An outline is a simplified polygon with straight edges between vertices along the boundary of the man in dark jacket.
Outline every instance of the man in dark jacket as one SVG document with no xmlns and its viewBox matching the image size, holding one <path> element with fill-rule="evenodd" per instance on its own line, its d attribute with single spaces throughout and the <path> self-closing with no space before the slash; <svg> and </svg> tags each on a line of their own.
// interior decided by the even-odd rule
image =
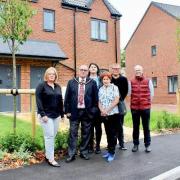
<svg viewBox="0 0 180 180">
<path fill-rule="evenodd" d="M 143 70 L 142 66 L 138 65 L 137 64 L 134 68 L 135 72 L 135 78 L 134 78 L 130 81 L 129 88 L 129 93 L 131 97 L 130 105 L 133 123 L 133 139 L 134 147 L 132 148 L 132 152 L 134 152 L 138 151 L 139 139 L 139 133 L 140 117 L 142 120 L 142 122 L 144 134 L 144 138 L 145 152 L 151 152 L 150 143 L 151 143 L 150 128 L 149 126 L 150 122 L 150 111 L 152 98 L 154 95 L 154 90 L 153 85 L 151 80 L 144 77 L 143 74 Z"/>
<path fill-rule="evenodd" d="M 112 70 L 112 78 L 111 82 L 117 86 L 118 86 L 119 92 L 121 99 L 122 100 L 124 100 L 128 93 L 128 82 L 127 78 L 121 75 L 120 72 L 120 65 L 118 64 L 113 64 L 112 67 L 111 72 Z M 127 149 L 124 145 L 124 136 L 123 129 L 124 119 L 124 115 L 119 115 L 120 123 L 120 131 L 118 135 L 119 147 L 119 149 L 123 150 L 127 150 Z"/>
<path fill-rule="evenodd" d="M 77 147 L 77 142 L 79 125 L 81 122 L 81 136 L 80 153 L 80 157 L 86 160 L 89 160 L 89 157 L 87 156 L 88 150 L 88 145 L 90 138 L 90 131 L 92 120 L 98 111 L 98 93 L 97 86 L 95 81 L 87 77 L 88 73 L 88 67 L 85 65 L 81 65 L 79 68 L 79 76 L 78 78 L 74 78 L 68 82 L 67 88 L 65 96 L 65 103 L 64 101 L 65 112 L 67 116 L 70 120 L 70 131 L 69 142 L 68 153 L 69 157 L 66 160 L 66 162 L 70 162 L 74 160 L 75 160 L 76 149 Z"/>
</svg>

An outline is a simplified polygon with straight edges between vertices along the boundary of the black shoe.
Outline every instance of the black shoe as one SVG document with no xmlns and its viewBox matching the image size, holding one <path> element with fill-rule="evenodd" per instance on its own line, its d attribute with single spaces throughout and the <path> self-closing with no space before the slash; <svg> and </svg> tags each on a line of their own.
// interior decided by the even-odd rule
<svg viewBox="0 0 180 180">
<path fill-rule="evenodd" d="M 123 145 L 121 146 L 119 146 L 120 151 L 121 150 L 125 150 L 124 151 L 128 149 Z"/>
<path fill-rule="evenodd" d="M 69 163 L 75 160 L 76 159 L 75 156 L 70 156 L 66 159 L 66 163 Z"/>
<path fill-rule="evenodd" d="M 89 160 L 90 158 L 85 154 L 80 154 L 80 156 L 82 159 Z"/>
<path fill-rule="evenodd" d="M 100 154 L 101 152 L 101 151 L 100 147 L 96 147 L 95 154 Z"/>
<path fill-rule="evenodd" d="M 147 146 L 145 149 L 145 152 L 148 153 L 152 151 L 150 147 L 151 146 Z"/>
<path fill-rule="evenodd" d="M 94 151 L 94 149 L 90 149 L 89 148 L 88 153 L 92 154 Z"/>
<path fill-rule="evenodd" d="M 46 157 L 45 155 L 44 159 L 46 162 L 50 162 L 49 161 Z"/>
<path fill-rule="evenodd" d="M 58 163 L 54 160 L 51 162 L 48 161 L 48 164 L 51 166 L 56 167 L 60 167 L 60 164 Z"/>
<path fill-rule="evenodd" d="M 132 152 L 137 152 L 138 150 L 138 145 L 134 145 L 132 149 Z"/>
</svg>

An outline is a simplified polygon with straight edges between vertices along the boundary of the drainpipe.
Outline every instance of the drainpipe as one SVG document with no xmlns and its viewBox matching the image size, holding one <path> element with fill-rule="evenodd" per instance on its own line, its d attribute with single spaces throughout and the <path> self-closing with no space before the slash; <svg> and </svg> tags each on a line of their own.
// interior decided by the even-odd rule
<svg viewBox="0 0 180 180">
<path fill-rule="evenodd" d="M 117 17 L 114 22 L 115 28 L 115 51 L 116 61 L 114 62 L 118 63 L 118 56 L 117 51 L 118 53 L 117 48 Z"/>
<path fill-rule="evenodd" d="M 74 15 L 74 23 L 73 21 L 74 25 L 74 72 L 75 70 L 74 74 L 75 78 L 77 73 L 77 67 L 76 69 L 77 63 L 77 53 L 76 49 L 77 51 L 76 46 L 76 14 L 77 10 L 78 9 L 74 8 L 73 17 Z"/>
</svg>

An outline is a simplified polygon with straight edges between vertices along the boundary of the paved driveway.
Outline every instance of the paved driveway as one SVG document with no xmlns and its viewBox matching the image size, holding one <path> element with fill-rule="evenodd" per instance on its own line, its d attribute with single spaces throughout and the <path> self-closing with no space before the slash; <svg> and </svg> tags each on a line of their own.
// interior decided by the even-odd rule
<svg viewBox="0 0 180 180">
<path fill-rule="evenodd" d="M 132 144 L 127 142 L 128 151 L 121 151 L 117 149 L 116 158 L 113 163 L 108 163 L 103 160 L 100 155 L 92 155 L 90 160 L 88 161 L 83 160 L 78 157 L 77 156 L 77 160 L 69 164 L 66 164 L 63 159 L 61 163 L 62 167 L 60 168 L 55 168 L 51 167 L 44 163 L 37 165 L 29 166 L 22 168 L 0 172 L 0 180 L 147 180 L 160 174 L 164 172 L 174 168 L 180 165 L 180 134 L 176 134 L 172 135 L 158 136 L 152 138 L 152 147 L 153 151 L 148 154 L 144 152 L 144 147 L 142 141 L 138 151 L 140 152 L 134 153 L 131 152 Z"/>
</svg>

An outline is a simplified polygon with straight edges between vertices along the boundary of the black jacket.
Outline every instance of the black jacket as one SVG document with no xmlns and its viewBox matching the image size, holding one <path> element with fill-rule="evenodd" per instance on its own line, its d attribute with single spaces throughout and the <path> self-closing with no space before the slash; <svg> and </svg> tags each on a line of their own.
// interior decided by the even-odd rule
<svg viewBox="0 0 180 180">
<path fill-rule="evenodd" d="M 78 107 L 77 109 L 78 101 L 78 92 L 79 78 L 73 78 L 73 79 L 69 81 L 67 87 L 65 97 L 64 105 L 65 109 L 65 113 L 71 113 L 71 120 L 76 120 L 77 118 Z M 98 91 L 97 87 L 96 82 L 88 77 L 86 78 L 85 91 L 84 99 L 85 101 L 85 108 L 89 116 L 95 116 L 98 111 Z"/>
<path fill-rule="evenodd" d="M 124 100 L 128 93 L 128 82 L 127 78 L 121 75 L 120 76 L 120 77 L 116 79 L 112 77 L 111 83 L 112 83 L 117 86 L 118 86 L 118 87 L 120 94 L 121 98 Z"/>
<path fill-rule="evenodd" d="M 54 89 L 50 86 L 46 83 L 48 82 L 43 82 L 39 84 L 36 89 L 36 101 L 38 110 L 38 114 L 39 114 L 42 116 L 40 117 L 47 116 L 50 118 L 56 118 L 61 115 L 62 118 L 63 116 L 63 102 L 62 98 L 61 87 L 57 84 L 54 85 Z"/>
</svg>

